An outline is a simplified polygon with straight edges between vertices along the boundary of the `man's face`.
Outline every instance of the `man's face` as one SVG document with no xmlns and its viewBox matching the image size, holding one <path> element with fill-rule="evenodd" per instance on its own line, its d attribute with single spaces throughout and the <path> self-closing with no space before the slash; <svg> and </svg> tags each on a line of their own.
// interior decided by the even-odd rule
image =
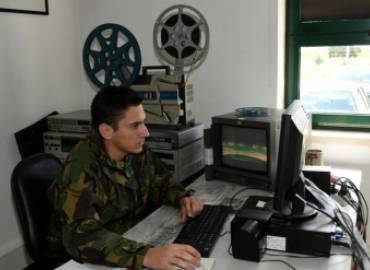
<svg viewBox="0 0 370 270">
<path fill-rule="evenodd" d="M 143 149 L 143 147 L 146 137 L 150 136 L 144 122 L 146 117 L 142 104 L 137 106 L 131 106 L 124 114 L 122 118 L 118 121 L 116 130 L 114 130 L 110 139 L 110 149 L 121 154 L 125 155 L 128 153 L 140 153 Z"/>
</svg>

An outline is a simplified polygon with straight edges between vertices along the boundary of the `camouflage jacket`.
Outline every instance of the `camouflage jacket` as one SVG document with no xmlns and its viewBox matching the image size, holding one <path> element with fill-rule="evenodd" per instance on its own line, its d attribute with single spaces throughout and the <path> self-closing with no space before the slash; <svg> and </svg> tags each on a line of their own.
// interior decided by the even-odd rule
<svg viewBox="0 0 370 270">
<path fill-rule="evenodd" d="M 48 239 L 51 246 L 57 249 L 64 248 L 70 256 L 79 261 L 101 264 L 118 267 L 125 267 L 137 269 L 141 268 L 144 255 L 151 246 L 126 239 L 121 235 L 140 220 L 146 214 L 146 210 L 153 204 L 158 205 L 165 204 L 178 205 L 180 198 L 186 195 L 186 191 L 180 184 L 176 183 L 172 175 L 155 155 L 145 146 L 142 153 L 137 155 L 129 154 L 121 163 L 111 160 L 104 150 L 103 143 L 95 131 L 91 131 L 71 152 L 65 163 L 62 171 L 56 178 L 47 193 L 53 212 L 49 228 Z"/>
</svg>

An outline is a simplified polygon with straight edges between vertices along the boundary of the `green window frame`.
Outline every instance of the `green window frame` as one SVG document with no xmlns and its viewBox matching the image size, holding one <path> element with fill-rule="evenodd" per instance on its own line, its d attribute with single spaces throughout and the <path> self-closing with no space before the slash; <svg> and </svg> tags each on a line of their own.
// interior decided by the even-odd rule
<svg viewBox="0 0 370 270">
<path fill-rule="evenodd" d="M 299 99 L 300 65 L 300 47 L 355 45 L 370 45 L 370 19 L 354 20 L 344 20 L 322 21 L 303 22 L 300 18 L 300 0 L 287 0 L 286 43 L 286 89 L 284 102 L 286 107 L 295 99 Z M 314 129 L 342 130 L 365 131 L 370 132 L 370 115 L 358 114 L 313 114 L 313 120 L 312 125 Z"/>
</svg>

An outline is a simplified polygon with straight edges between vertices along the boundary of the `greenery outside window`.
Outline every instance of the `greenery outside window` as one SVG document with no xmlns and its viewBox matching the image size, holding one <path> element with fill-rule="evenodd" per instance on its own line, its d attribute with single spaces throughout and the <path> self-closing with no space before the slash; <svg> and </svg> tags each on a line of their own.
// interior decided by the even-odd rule
<svg viewBox="0 0 370 270">
<path fill-rule="evenodd" d="M 287 73 L 285 103 L 286 107 L 295 99 L 300 98 L 307 110 L 313 113 L 313 127 L 322 129 L 370 131 L 370 1 L 364 0 L 287 0 Z M 346 7 L 347 3 L 351 3 L 351 8 Z"/>
</svg>

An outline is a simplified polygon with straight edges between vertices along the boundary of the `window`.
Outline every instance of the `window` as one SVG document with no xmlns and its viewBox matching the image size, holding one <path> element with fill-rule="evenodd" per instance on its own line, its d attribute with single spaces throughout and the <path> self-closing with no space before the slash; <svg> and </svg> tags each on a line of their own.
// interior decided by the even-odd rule
<svg viewBox="0 0 370 270">
<path fill-rule="evenodd" d="M 321 129 L 353 130 L 370 131 L 370 2 L 366 0 L 287 0 L 287 80 L 285 101 L 286 107 L 293 99 L 300 98 L 307 109 L 313 113 L 313 127 Z M 346 6 L 350 2 L 350 7 Z"/>
</svg>

